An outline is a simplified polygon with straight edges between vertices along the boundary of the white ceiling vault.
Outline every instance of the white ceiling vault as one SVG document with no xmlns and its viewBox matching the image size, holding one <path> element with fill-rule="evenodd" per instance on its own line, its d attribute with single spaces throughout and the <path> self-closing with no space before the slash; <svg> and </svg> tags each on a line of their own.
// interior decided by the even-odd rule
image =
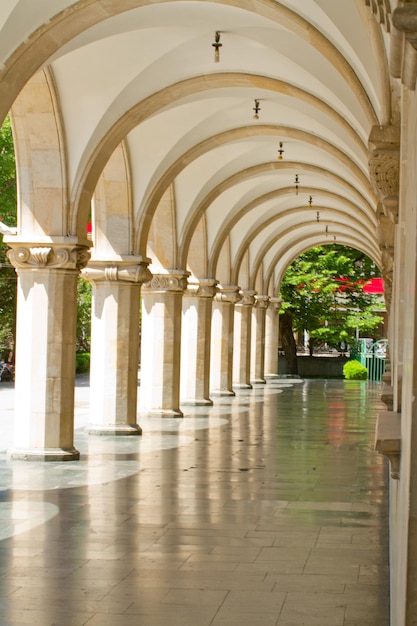
<svg viewBox="0 0 417 626">
<path fill-rule="evenodd" d="M 152 257 L 151 270 L 188 269 L 198 278 L 211 278 L 271 292 L 291 259 L 313 245 L 337 242 L 359 248 L 381 265 L 377 228 L 377 199 L 369 181 L 369 137 L 373 126 L 391 124 L 391 82 L 388 65 L 390 37 L 388 20 L 391 9 L 389 1 L 357 0 L 152 0 L 2 0 L 0 7 L 0 106 L 2 119 L 10 109 L 15 131 L 20 190 L 19 226 L 21 237 L 77 235 L 81 241 L 93 202 L 93 253 L 101 257 L 133 254 Z M 220 33 L 220 61 L 214 61 L 215 32 Z M 259 103 L 259 119 L 254 119 L 255 100 Z M 281 142 L 282 160 L 277 159 Z"/>
</svg>

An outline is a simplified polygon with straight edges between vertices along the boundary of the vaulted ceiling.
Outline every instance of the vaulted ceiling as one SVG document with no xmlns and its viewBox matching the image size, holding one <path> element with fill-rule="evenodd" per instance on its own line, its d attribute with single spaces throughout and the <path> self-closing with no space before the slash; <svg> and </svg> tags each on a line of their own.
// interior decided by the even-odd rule
<svg viewBox="0 0 417 626">
<path fill-rule="evenodd" d="M 380 264 L 377 230 L 377 201 L 370 184 L 368 139 L 373 126 L 388 124 L 392 118 L 390 81 L 388 69 L 389 35 L 389 1 L 380 7 L 379 22 L 363 0 L 223 0 L 212 1 L 80 0 L 2 0 L 0 7 L 0 106 L 3 119 L 10 108 L 19 116 L 18 96 L 41 73 L 46 76 L 59 121 L 66 193 L 63 202 L 67 235 L 83 231 L 90 207 L 105 167 L 122 145 L 127 168 L 131 214 L 129 237 L 133 253 L 151 256 L 154 269 L 175 266 L 228 281 L 274 284 L 291 260 L 309 246 L 337 241 L 362 250 Z M 229 257 L 229 271 L 222 276 L 221 264 Z M 154 235 L 165 228 L 172 231 L 169 237 Z M 216 32 L 219 43 L 219 61 L 215 63 Z M 198 259 L 200 246 L 204 262 Z M 26 99 L 25 111 L 32 110 Z"/>
</svg>

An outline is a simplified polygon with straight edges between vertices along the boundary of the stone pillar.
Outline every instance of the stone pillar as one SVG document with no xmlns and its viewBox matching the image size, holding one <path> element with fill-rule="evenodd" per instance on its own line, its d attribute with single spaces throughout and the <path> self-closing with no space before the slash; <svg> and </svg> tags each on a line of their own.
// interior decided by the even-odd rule
<svg viewBox="0 0 417 626">
<path fill-rule="evenodd" d="M 89 256 L 88 248 L 77 244 L 76 239 L 60 237 L 56 238 L 44 237 L 42 242 L 6 241 L 11 248 L 8 255 L 18 274 L 18 291 L 16 361 L 14 446 L 10 453 L 12 458 L 24 460 L 58 461 L 77 460 L 80 453 L 75 449 L 73 440 L 74 424 L 74 403 L 77 277 L 81 268 L 87 263 Z"/>
<path fill-rule="evenodd" d="M 252 309 L 255 303 L 255 291 L 242 291 L 242 299 L 235 307 L 234 347 L 233 370 L 233 386 L 238 389 L 253 388 L 250 382 L 251 330 L 251 325 Z"/>
<path fill-rule="evenodd" d="M 203 280 L 196 284 L 188 285 L 188 289 L 184 294 L 182 304 L 182 313 L 181 354 L 181 369 L 180 392 L 181 403 L 185 405 L 212 405 L 213 403 L 209 396 L 210 378 L 210 362 L 212 303 L 216 288 L 216 281 L 210 280 Z"/>
<path fill-rule="evenodd" d="M 145 284 L 142 289 L 142 317 L 140 409 L 146 413 L 179 417 L 183 415 L 179 407 L 182 302 L 183 293 L 187 286 L 187 280 L 188 272 L 171 270 L 169 274 L 155 274 L 150 282 Z"/>
<path fill-rule="evenodd" d="M 240 300 L 239 287 L 233 285 L 219 287 L 213 303 L 212 320 L 211 347 L 211 356 L 210 375 L 211 395 L 222 396 L 235 396 L 232 386 L 233 380 L 233 352 L 234 330 L 234 305 Z"/>
<path fill-rule="evenodd" d="M 251 349 L 250 380 L 252 384 L 265 384 L 266 382 L 264 375 L 265 367 L 265 334 L 266 312 L 269 300 L 269 296 L 263 295 L 255 295 L 255 305 L 252 310 Z"/>
<path fill-rule="evenodd" d="M 93 434 L 128 435 L 138 435 L 142 432 L 137 423 L 137 396 L 138 378 L 140 290 L 141 284 L 152 277 L 147 267 L 149 260 L 141 257 L 126 257 L 115 262 L 91 261 L 87 268 L 83 270 L 83 276 L 93 284 L 90 375 L 90 423 L 89 432 Z"/>
<path fill-rule="evenodd" d="M 265 329 L 265 379 L 278 377 L 278 360 L 279 338 L 279 312 L 282 301 L 280 298 L 270 298 L 266 312 Z"/>
</svg>

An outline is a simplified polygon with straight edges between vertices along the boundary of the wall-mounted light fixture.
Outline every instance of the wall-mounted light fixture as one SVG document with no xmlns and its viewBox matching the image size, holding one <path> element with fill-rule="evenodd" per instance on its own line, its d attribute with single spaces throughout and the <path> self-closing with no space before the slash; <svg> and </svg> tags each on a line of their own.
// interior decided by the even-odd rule
<svg viewBox="0 0 417 626">
<path fill-rule="evenodd" d="M 259 104 L 259 100 L 256 99 L 254 100 L 255 106 L 253 109 L 254 112 L 253 119 L 258 120 L 259 118 L 259 113 L 261 109 Z"/>
<path fill-rule="evenodd" d="M 220 61 L 220 48 L 224 45 L 220 42 L 220 38 L 221 34 L 220 31 L 216 31 L 215 34 L 215 42 L 211 44 L 214 48 L 214 62 L 217 63 Z"/>
<path fill-rule="evenodd" d="M 299 181 L 299 175 L 297 174 L 296 173 L 294 182 L 295 186 L 295 190 L 297 196 L 298 195 Z"/>
<path fill-rule="evenodd" d="M 279 142 L 278 158 L 278 160 L 283 160 L 283 152 L 284 154 L 283 143 L 281 142 Z"/>
<path fill-rule="evenodd" d="M 319 222 L 320 220 L 320 213 L 318 210 L 316 213 L 316 221 Z"/>
</svg>

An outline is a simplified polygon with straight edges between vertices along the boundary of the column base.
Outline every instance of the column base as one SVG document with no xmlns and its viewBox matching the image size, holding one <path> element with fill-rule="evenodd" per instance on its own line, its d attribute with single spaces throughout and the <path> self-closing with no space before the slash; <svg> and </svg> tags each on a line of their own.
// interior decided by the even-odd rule
<svg viewBox="0 0 417 626">
<path fill-rule="evenodd" d="M 237 394 L 232 390 L 226 389 L 213 389 L 215 390 L 210 390 L 210 395 L 218 397 L 233 397 Z"/>
<path fill-rule="evenodd" d="M 166 409 L 152 409 L 146 410 L 147 409 L 139 411 L 142 416 L 169 418 L 175 417 L 173 418 L 181 418 L 184 416 L 182 410 Z"/>
<path fill-rule="evenodd" d="M 210 399 L 206 399 L 202 398 L 204 399 L 190 399 L 182 400 L 181 399 L 180 404 L 184 406 L 213 406 L 213 401 Z"/>
<path fill-rule="evenodd" d="M 236 389 L 251 389 L 253 388 L 252 384 L 246 383 L 233 383 L 233 387 Z"/>
<path fill-rule="evenodd" d="M 265 373 L 264 375 L 266 380 L 271 379 L 275 379 L 279 378 L 279 374 L 277 373 Z"/>
<path fill-rule="evenodd" d="M 9 450 L 8 454 L 10 458 L 16 460 L 31 461 L 54 462 L 58 462 L 79 460 L 80 456 L 80 452 L 75 448 L 68 450 L 60 448 L 30 449 L 17 449 L 19 448 Z"/>
<path fill-rule="evenodd" d="M 253 379 L 251 380 L 251 384 L 266 384 L 266 380 L 264 378 L 260 378 L 258 379 Z"/>
<path fill-rule="evenodd" d="M 123 425 L 123 424 L 105 424 L 101 425 L 90 425 L 87 427 L 88 433 L 93 435 L 114 436 L 138 436 L 142 435 L 142 428 L 137 424 L 130 425 L 130 424 Z"/>
</svg>

